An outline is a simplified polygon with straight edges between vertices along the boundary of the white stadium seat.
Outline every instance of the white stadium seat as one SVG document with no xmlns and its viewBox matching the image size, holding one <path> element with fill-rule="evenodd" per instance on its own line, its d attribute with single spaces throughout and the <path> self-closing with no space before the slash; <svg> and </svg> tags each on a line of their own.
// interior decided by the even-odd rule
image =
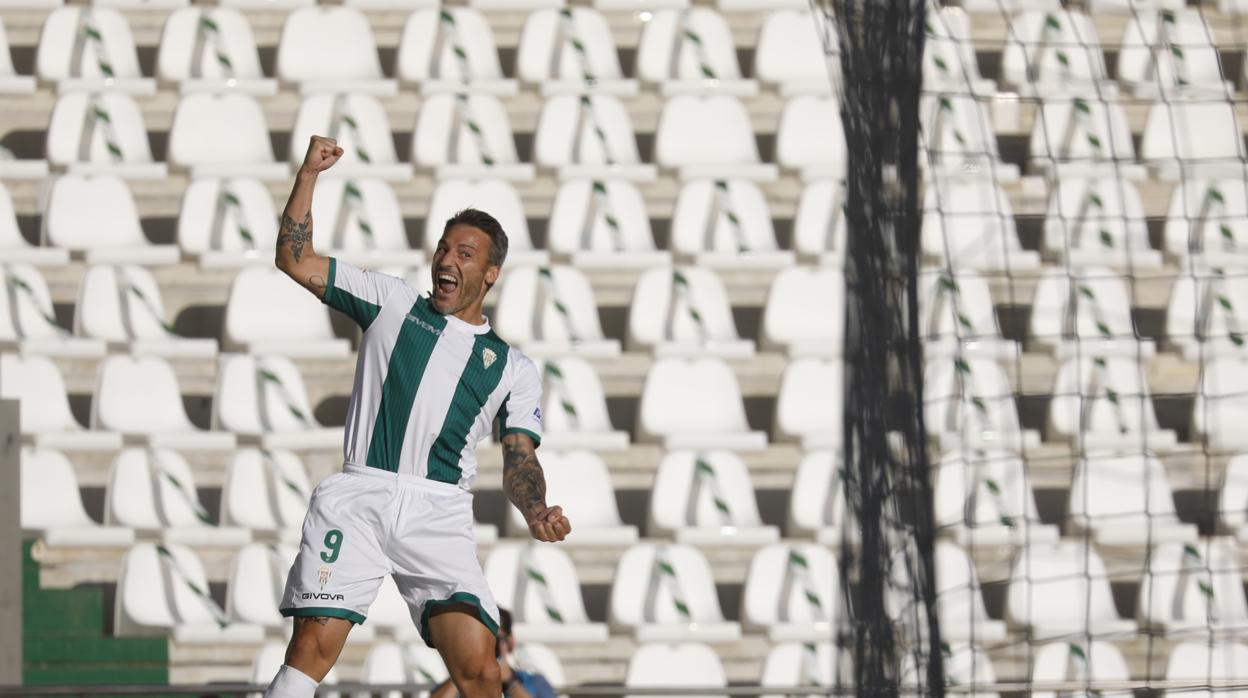
<svg viewBox="0 0 1248 698">
<path fill-rule="evenodd" d="M 402 82 L 418 84 L 424 94 L 443 92 L 482 92 L 502 96 L 514 96 L 517 92 L 516 80 L 503 77 L 493 33 L 484 15 L 472 7 L 452 6 L 440 8 L 435 6 L 412 12 L 405 22 L 395 61 L 396 74 Z"/>
<path fill-rule="evenodd" d="M 1135 162 L 1135 151 L 1130 124 L 1122 103 L 1114 99 L 1094 96 L 1065 98 L 1056 96 L 1047 97 L 1036 113 L 1030 137 L 1029 166 L 1043 174 L 1056 174 L 1063 176 L 1119 175 L 1130 180 L 1141 180 L 1147 178 L 1147 169 Z"/>
<path fill-rule="evenodd" d="M 437 651 L 420 643 L 402 644 L 391 642 L 381 642 L 373 645 L 364 659 L 360 677 L 361 682 L 372 684 L 413 684 L 436 685 L 449 679 L 449 673 Z M 429 691 L 410 694 L 395 692 L 382 693 L 385 698 L 400 698 L 404 695 L 413 695 L 417 698 L 427 698 Z"/>
<path fill-rule="evenodd" d="M 181 337 L 174 332 L 165 311 L 160 287 L 152 273 L 145 268 L 129 265 L 94 265 L 87 268 L 79 283 L 75 308 L 74 333 L 79 336 L 122 346 L 134 354 L 173 357 L 211 358 L 217 355 L 217 343 L 215 339 Z"/>
<path fill-rule="evenodd" d="M 1248 241 L 1248 174 L 1241 174 L 1235 177 L 1219 179 L 1185 179 L 1178 182 L 1171 195 L 1164 232 L 1164 250 L 1183 262 L 1184 268 L 1219 267 L 1248 267 L 1248 256 L 1240 251 L 1241 241 Z"/>
<path fill-rule="evenodd" d="M 1087 532 L 1097 544 L 1108 546 L 1121 545 L 1153 545 L 1171 542 L 1194 542 L 1197 538 L 1196 525 L 1180 522 L 1175 509 L 1173 492 L 1165 469 L 1159 459 L 1150 455 L 1121 455 L 1110 452 L 1089 452 L 1076 463 L 1068 501 L 1068 531 L 1075 534 Z"/>
<path fill-rule="evenodd" d="M 824 42 L 825 38 L 835 43 L 837 39 L 835 30 L 824 29 L 806 5 L 794 8 L 778 9 L 768 13 L 759 30 L 755 53 L 754 74 L 760 81 L 777 86 L 782 98 L 805 94 L 828 95 L 841 80 L 839 60 L 827 54 Z"/>
<path fill-rule="evenodd" d="M 1030 340 L 1037 346 L 1049 350 L 1059 359 L 1094 356 L 1151 357 L 1155 352 L 1154 341 L 1140 338 L 1132 318 L 1133 294 L 1126 275 L 1101 267 L 1086 267 L 1076 271 L 1053 269 L 1045 272 L 1036 284 L 1029 329 Z"/>
<path fill-rule="evenodd" d="M 19 400 L 19 420 L 23 436 L 37 446 L 65 450 L 108 450 L 120 448 L 122 441 L 121 434 L 114 432 L 88 431 L 79 424 L 71 413 L 65 382 L 58 367 L 49 358 L 33 356 L 20 357 L 12 354 L 0 354 L 0 397 Z"/>
<path fill-rule="evenodd" d="M 423 99 L 413 136 L 411 161 L 419 167 L 432 169 L 437 179 L 498 177 L 506 180 L 529 181 L 535 176 L 534 166 L 519 160 L 509 118 L 501 102 L 493 95 L 476 93 L 460 94 L 436 93 Z"/>
<path fill-rule="evenodd" d="M 573 266 L 584 269 L 649 268 L 671 266 L 671 252 L 656 250 L 645 201 L 635 183 L 618 179 L 598 180 L 578 179 L 563 182 L 555 196 L 548 221 L 547 240 L 551 252 L 567 258 Z"/>
<path fill-rule="evenodd" d="M 703 554 L 691 545 L 640 543 L 630 548 L 621 556 L 612 581 L 609 604 L 609 620 L 613 626 L 630 631 L 638 642 L 669 642 L 686 641 L 733 642 L 741 637 L 741 629 L 738 623 L 724 621 L 709 564 Z"/>
<path fill-rule="evenodd" d="M 841 122 L 840 105 L 837 97 L 805 95 L 788 99 L 781 113 L 776 135 L 776 162 L 782 167 L 797 171 L 804 181 L 823 179 L 845 180 L 848 160 L 848 151 Z"/>
<path fill-rule="evenodd" d="M 1187 10 L 1180 1 L 1177 7 L 1161 10 L 1143 7 L 1130 9 L 1118 56 L 1116 75 L 1118 80 L 1133 88 L 1136 97 L 1152 98 L 1162 94 L 1198 91 L 1205 92 L 1211 96 L 1230 96 L 1234 86 L 1224 80 L 1220 58 L 1214 44 L 1213 30 L 1198 9 Z M 1133 0 L 1114 0 L 1124 4 Z"/>
<path fill-rule="evenodd" d="M 0 264 L 0 345 L 7 350 L 16 350 L 25 355 L 37 354 L 54 356 L 97 357 L 107 353 L 107 345 L 99 340 L 80 337 L 71 337 L 69 331 L 57 324 L 51 295 L 47 282 L 36 268 L 26 264 Z"/>
<path fill-rule="evenodd" d="M 665 101 L 655 133 L 654 160 L 660 167 L 677 170 L 682 179 L 708 178 L 747 178 L 759 181 L 774 181 L 779 174 L 776 165 L 762 163 L 749 115 L 742 103 L 733 96 L 681 94 Z M 820 132 L 826 135 L 827 122 L 820 123 Z"/>
<path fill-rule="evenodd" d="M 261 626 L 270 631 L 280 630 L 285 623 L 279 609 L 287 575 L 297 556 L 298 548 L 293 545 L 278 545 L 259 543 L 250 543 L 240 548 L 230 564 L 226 595 L 225 611 L 228 617 L 235 622 Z"/>
<path fill-rule="evenodd" d="M 174 369 L 166 360 L 153 356 L 138 357 L 122 355 L 111 355 L 99 364 L 91 408 L 91 428 L 120 433 L 141 441 L 150 448 L 172 448 L 202 451 L 232 450 L 236 444 L 234 436 L 226 432 L 200 430 L 191 423 L 183 405 L 183 398 Z"/>
<path fill-rule="evenodd" d="M 982 590 L 971 557 L 957 544 L 944 540 L 935 542 L 933 553 L 935 572 L 935 593 L 942 641 L 996 642 L 1006 639 L 1006 628 L 1003 622 L 989 618 L 983 601 Z M 894 580 L 890 586 L 891 592 L 888 597 L 891 617 L 900 622 L 923 611 L 914 608 L 920 593 L 909 576 L 905 559 L 917 560 L 913 548 L 897 554 L 897 561 L 893 566 Z"/>
<path fill-rule="evenodd" d="M 522 642 L 511 652 L 510 657 L 513 668 L 535 674 L 542 674 L 553 686 L 558 687 L 569 685 L 561 660 L 551 647 L 544 644 L 532 642 Z"/>
<path fill-rule="evenodd" d="M 52 110 L 47 130 L 46 155 L 51 165 L 79 174 L 112 174 L 130 179 L 164 179 L 168 173 L 165 164 L 154 162 L 142 113 L 132 97 L 122 92 L 70 92 L 61 95 Z"/>
<path fill-rule="evenodd" d="M 234 278 L 225 309 L 222 344 L 226 350 L 247 352 L 253 354 L 276 354 L 289 357 L 337 358 L 349 356 L 351 352 L 350 341 L 334 336 L 328 308 L 277 268 L 244 268 Z"/>
<path fill-rule="evenodd" d="M 773 544 L 760 548 L 751 560 L 742 593 L 741 618 L 747 628 L 765 632 L 769 640 L 776 642 L 790 641 L 817 642 L 830 638 L 841 619 L 844 600 L 839 578 L 838 563 L 829 548 L 806 543 L 797 545 Z"/>
<path fill-rule="evenodd" d="M 981 95 L 992 95 L 996 93 L 996 81 L 983 78 L 980 72 L 971 33 L 970 17 L 959 7 L 938 7 L 932 3 L 925 19 L 925 35 L 923 65 L 923 78 L 925 84 L 940 92 L 953 93 L 968 92 Z"/>
<path fill-rule="evenodd" d="M 345 177 L 358 178 L 376 178 L 391 181 L 407 181 L 413 178 L 412 164 L 398 161 L 390 126 L 384 107 L 377 98 L 365 92 L 307 94 L 302 100 L 290 136 L 289 156 L 291 168 L 298 168 L 303 161 L 310 138 L 315 134 L 335 139 L 344 152 L 332 168 L 322 173 L 325 179 Z"/>
<path fill-rule="evenodd" d="M 1059 534 L 1058 527 L 1041 522 L 1028 472 L 1021 458 L 1005 450 L 953 451 L 945 454 L 934 469 L 934 502 L 936 526 L 941 533 L 950 533 L 959 545 L 970 547 L 1057 541 Z"/>
<path fill-rule="evenodd" d="M 1161 450 L 1173 448 L 1177 441 L 1175 432 L 1159 427 L 1153 406 L 1143 362 L 1133 357 L 1099 357 L 1086 352 L 1082 358 L 1071 357 L 1060 364 L 1054 383 L 1052 400 L 1049 411 L 1048 432 L 1049 440 L 1068 440 L 1079 448 L 1104 449 L 1134 449 L 1147 448 Z"/>
<path fill-rule="evenodd" d="M 735 374 L 730 366 L 721 359 L 711 358 L 688 359 L 662 358 L 652 364 L 643 387 L 639 407 L 638 440 L 661 441 L 667 449 L 701 448 L 751 451 L 764 449 L 767 443 L 766 433 L 751 430 L 746 419 L 742 395 Z"/>
<path fill-rule="evenodd" d="M 318 179 L 311 208 L 317 234 L 317 248 L 319 252 L 365 268 L 390 266 L 417 267 L 425 263 L 424 251 L 410 248 L 399 200 L 393 188 L 382 179 L 366 178 L 352 179 L 331 177 Z"/>
<path fill-rule="evenodd" d="M 1207 447 L 1215 451 L 1248 449 L 1248 435 L 1243 427 L 1248 416 L 1248 359 L 1227 357 L 1206 360 L 1201 367 L 1201 382 L 1197 387 L 1191 416 L 1192 441 L 1199 443 L 1202 439 Z"/>
<path fill-rule="evenodd" d="M 682 10 L 672 9 L 657 9 L 643 26 L 637 46 L 636 73 L 643 82 L 658 85 L 663 96 L 694 92 L 712 91 L 745 96 L 757 95 L 758 84 L 742 77 L 729 25 L 722 15 L 708 7 L 698 6 Z"/>
<path fill-rule="evenodd" d="M 1003 81 L 1025 95 L 1054 96 L 1085 95 L 1113 93 L 1115 86 L 1109 82 L 1102 45 L 1091 17 L 1079 11 L 1054 8 L 1026 9 L 1011 19 L 1011 39 L 1006 42 L 1001 58 L 1001 73 Z"/>
<path fill-rule="evenodd" d="M 1035 655 L 1030 679 L 1037 683 L 1084 681 L 1092 683 L 1100 681 L 1126 681 L 1130 679 L 1130 673 L 1121 651 L 1112 643 L 1099 640 L 1079 640 L 1068 642 L 1054 642 L 1041 645 Z M 1097 691 L 1103 698 L 1131 698 L 1134 694 L 1130 691 Z M 1031 695 L 1035 698 L 1056 698 L 1060 695 L 1069 695 L 1050 691 L 1034 691 Z"/>
<path fill-rule="evenodd" d="M 591 449 L 597 451 L 611 451 L 627 449 L 629 444 L 629 433 L 614 428 L 607 410 L 605 392 L 595 368 L 584 358 L 569 356 L 557 358 L 536 359 L 535 363 L 541 375 L 542 393 L 543 444 L 553 449 Z"/>
<path fill-rule="evenodd" d="M 33 75 L 21 75 L 17 73 L 12 62 L 10 47 L 4 22 L 0 19 L 0 94 L 9 95 L 26 95 L 33 94 L 36 88 L 36 81 Z"/>
<path fill-rule="evenodd" d="M 1045 222 L 1043 248 L 1049 255 L 1065 261 L 1069 267 L 1104 266 L 1131 271 L 1144 268 L 1161 268 L 1162 252 L 1151 247 L 1143 202 L 1136 186 L 1128 180 L 1110 176 L 1083 179 L 1068 174 L 1051 191 Z"/>
<path fill-rule="evenodd" d="M 1164 543 L 1153 548 L 1143 575 L 1136 604 L 1136 617 L 1141 627 L 1159 630 L 1170 636 L 1188 634 L 1204 635 L 1243 632 L 1248 626 L 1248 602 L 1245 597 L 1237 542 L 1232 538 L 1204 538 L 1186 543 Z"/>
<path fill-rule="evenodd" d="M 963 358 L 950 357 L 934 359 L 926 363 L 924 377 L 925 424 L 928 436 L 946 447 L 1002 448 L 1017 451 L 1040 446 L 1039 434 L 1032 430 L 1022 430 L 1014 400 L 1014 391 L 1004 369 L 992 359 L 968 356 Z"/>
<path fill-rule="evenodd" d="M 104 88 L 148 95 L 155 93 L 156 81 L 142 76 L 134 39 L 125 17 L 117 9 L 80 6 L 65 6 L 52 10 L 43 22 L 35 58 L 35 74 L 42 81 L 56 83 L 61 91 Z"/>
<path fill-rule="evenodd" d="M 604 337 L 592 289 L 584 273 L 573 267 L 560 265 L 552 267 L 522 267 L 510 270 L 501 284 L 493 325 L 498 334 L 508 342 L 520 347 L 528 355 L 538 358 L 566 356 L 603 357 L 618 356 L 621 350 L 619 341 Z"/>
<path fill-rule="evenodd" d="M 673 536 L 677 542 L 698 545 L 732 545 L 755 546 L 776 542 L 780 537 L 776 527 L 763 524 L 759 514 L 753 486 L 745 464 L 738 455 L 730 451 L 669 451 L 657 466 L 648 509 L 647 533 L 652 537 Z"/>
<path fill-rule="evenodd" d="M 276 95 L 278 85 L 276 80 L 265 77 L 262 70 L 256 41 L 247 18 L 236 9 L 222 6 L 214 7 L 195 6 L 178 9 L 169 15 L 163 26 L 156 64 L 156 74 L 161 81 L 178 85 L 182 93 L 238 91 L 255 95 Z"/>
<path fill-rule="evenodd" d="M 1141 138 L 1140 157 L 1152 170 L 1156 177 L 1170 181 L 1198 177 L 1243 177 L 1243 163 L 1248 157 L 1240 127 L 1232 103 L 1220 101 L 1175 101 L 1156 102 L 1149 111 Z"/>
<path fill-rule="evenodd" d="M 363 92 L 380 96 L 394 96 L 397 92 L 397 81 L 383 77 L 375 40 L 367 18 L 361 11 L 348 6 L 322 6 L 296 8 L 287 16 L 283 24 L 276 57 L 276 74 L 281 81 L 298 86 L 304 95 L 320 92 Z"/>
<path fill-rule="evenodd" d="M 1248 454 L 1240 454 L 1232 457 L 1227 464 L 1223 477 L 1218 509 L 1223 517 L 1220 526 L 1224 526 L 1227 532 L 1232 534 L 1241 542 L 1248 542 Z"/>
<path fill-rule="evenodd" d="M 278 225 L 272 197 L 264 183 L 255 178 L 199 178 L 190 182 L 184 192 L 179 210 L 177 229 L 178 244 L 184 256 L 198 259 L 200 268 L 210 268 L 271 265 L 273 257 L 271 251 L 276 240 Z"/>
<path fill-rule="evenodd" d="M 500 606 L 510 609 L 513 615 L 513 632 L 519 637 L 550 643 L 600 643 L 608 640 L 607 624 L 590 622 L 582 599 L 579 577 L 571 558 L 561 549 L 532 542 L 500 544 L 491 551 L 485 564 L 486 579 Z"/>
<path fill-rule="evenodd" d="M 795 252 L 779 249 L 767 200 L 758 184 L 748 179 L 698 179 L 685 182 L 677 198 L 671 224 L 672 228 L 671 248 L 675 255 L 692 260 L 696 265 L 720 269 L 761 268 L 781 268 L 794 266 Z"/>
<path fill-rule="evenodd" d="M 798 441 L 804 451 L 838 447 L 842 441 L 844 426 L 842 419 L 843 385 L 843 362 L 839 359 L 802 358 L 792 360 L 784 369 L 776 401 L 774 433 L 776 441 Z"/>
<path fill-rule="evenodd" d="M 538 166 L 555 169 L 561 179 L 591 178 L 596 179 L 629 179 L 639 181 L 651 181 L 658 175 L 654 165 L 642 163 L 631 118 L 624 104 L 617 97 L 607 94 L 577 95 L 573 93 L 549 96 L 543 105 L 534 137 L 534 161 Z"/>
<path fill-rule="evenodd" d="M 969 698 L 998 698 L 999 694 L 988 690 L 997 680 L 992 661 L 989 655 L 979 648 L 965 643 L 944 643 L 942 650 L 943 655 L 941 668 L 944 674 L 946 685 L 964 687 L 969 686 L 970 690 L 959 691 L 959 695 L 963 695 Z M 920 670 L 917 660 L 918 651 L 904 652 L 901 662 L 901 685 L 908 686 L 925 685 L 927 676 L 920 675 L 920 671 L 926 672 L 926 665 Z"/>
<path fill-rule="evenodd" d="M 297 540 L 313 489 L 306 469 L 298 456 L 288 450 L 274 450 L 250 448 L 236 450 L 226 467 L 225 478 L 221 493 L 221 524 L 275 534 L 280 538 L 292 542 Z"/>
<path fill-rule="evenodd" d="M 119 637 L 167 636 L 179 643 L 207 646 L 225 643 L 257 643 L 263 638 L 263 630 L 257 625 L 231 623 L 224 611 L 211 598 L 207 579 L 200 559 L 193 551 L 182 545 L 163 546 L 142 542 L 131 548 L 123 560 L 114 603 L 114 633 Z"/>
<path fill-rule="evenodd" d="M 24 238 L 18 224 L 12 199 L 7 188 L 0 182 L 0 256 L 9 264 L 29 264 L 37 266 L 63 266 L 67 264 L 70 256 L 68 250 L 52 247 L 45 247 L 33 245 Z M 3 164 L 0 164 L 0 175 L 4 175 Z"/>
<path fill-rule="evenodd" d="M 1005 361 L 1015 360 L 1019 355 L 1020 349 L 1017 342 L 1002 339 L 996 312 L 988 282 L 982 275 L 972 271 L 953 272 L 936 268 L 929 268 L 919 272 L 919 290 L 920 329 L 924 342 L 924 351 L 929 358 L 960 355 L 985 356 Z"/>
<path fill-rule="evenodd" d="M 251 542 L 251 533 L 247 529 L 216 526 L 199 498 L 193 472 L 183 456 L 173 450 L 150 448 L 127 448 L 119 453 L 111 464 L 105 496 L 105 524 L 135 528 L 141 537 L 161 540 L 165 543 L 198 546 L 237 546 Z"/>
<path fill-rule="evenodd" d="M 785 350 L 791 358 L 840 356 L 843 347 L 845 291 L 843 274 L 838 269 L 824 268 L 793 267 L 780 271 L 773 280 L 768 290 L 762 316 L 761 341 L 764 348 Z"/>
<path fill-rule="evenodd" d="M 774 644 L 764 660 L 760 683 L 764 687 L 788 688 L 805 685 L 836 688 L 848 691 L 854 680 L 851 652 L 847 648 L 838 652 L 834 643 L 825 641 L 816 643 L 796 642 L 785 642 Z"/>
<path fill-rule="evenodd" d="M 46 238 L 51 244 L 84 255 L 87 263 L 116 262 L 159 265 L 175 263 L 179 257 L 177 246 L 149 243 L 141 227 L 134 199 L 124 180 L 112 175 L 85 176 L 65 175 L 54 180 L 48 193 L 43 222 Z"/>
<path fill-rule="evenodd" d="M 624 682 L 625 686 L 638 688 L 669 687 L 708 689 L 727 687 L 727 680 L 723 665 L 719 657 L 711 647 L 701 643 L 690 642 L 678 644 L 655 643 L 643 645 L 634 650 L 628 664 Z M 727 698 L 722 695 L 701 693 L 709 698 Z"/>
<path fill-rule="evenodd" d="M 1233 680 L 1233 685 L 1241 685 L 1248 674 L 1248 645 L 1229 640 L 1223 640 L 1183 642 L 1172 647 L 1166 669 L 1165 681 L 1179 681 L 1206 687 L 1210 682 L 1222 680 Z M 1195 698 L 1243 698 L 1248 691 L 1240 689 L 1227 690 L 1223 689 L 1214 690 L 1185 688 L 1167 693 L 1168 695 Z"/>
<path fill-rule="evenodd" d="M 23 447 L 21 452 L 20 493 L 21 529 L 36 532 L 47 546 L 92 547 L 125 547 L 132 544 L 135 538 L 133 529 L 116 526 L 102 526 L 88 516 L 85 510 L 73 466 L 63 453 L 50 449 Z"/>
<path fill-rule="evenodd" d="M 213 427 L 231 431 L 252 442 L 258 441 L 265 448 L 319 449 L 341 448 L 344 430 L 340 427 L 323 427 L 315 420 L 301 374 L 289 359 L 276 356 L 233 355 L 221 355 L 213 397 Z"/>
<path fill-rule="evenodd" d="M 182 97 L 175 111 L 169 133 L 167 158 L 170 166 L 188 170 L 193 180 L 205 177 L 238 177 L 268 180 L 287 179 L 290 173 L 288 164 L 276 162 L 265 115 L 255 98 L 245 94 L 224 94 L 194 93 Z"/>
<path fill-rule="evenodd" d="M 504 179 L 484 179 L 476 181 L 454 179 L 440 181 L 431 198 L 424 233 L 424 248 L 427 258 L 432 258 L 443 232 L 445 222 L 461 209 L 472 207 L 487 211 L 498 220 L 508 236 L 507 268 L 549 263 L 549 254 L 544 250 L 535 249 L 529 231 L 523 203 L 514 186 Z"/>
<path fill-rule="evenodd" d="M 674 268 L 655 268 L 644 271 L 636 283 L 629 307 L 627 341 L 630 348 L 651 351 L 656 357 L 675 356 L 718 356 L 724 358 L 747 358 L 754 355 L 754 342 L 739 337 L 727 292 L 718 276 L 710 269 L 691 266 Z"/>
<path fill-rule="evenodd" d="M 1006 601 L 1006 620 L 1014 629 L 1030 631 L 1032 637 L 1039 639 L 1092 635 L 1107 639 L 1114 636 L 1135 636 L 1136 624 L 1133 620 L 1121 618 L 1116 610 L 1105 565 L 1096 550 L 1081 542 L 1066 541 L 1053 544 L 1032 544 L 1017 553 L 1011 571 Z"/>
<path fill-rule="evenodd" d="M 920 102 L 921 137 L 920 167 L 930 176 L 946 178 L 969 177 L 984 178 L 1003 183 L 1015 182 L 1019 176 L 1018 165 L 1002 162 L 997 146 L 995 128 L 984 102 L 987 97 L 968 94 L 948 93 L 924 94 Z"/>
<path fill-rule="evenodd" d="M 367 617 L 369 623 L 377 633 L 384 634 L 401 642 L 418 641 L 420 637 L 408 605 L 399 591 L 393 575 L 384 575 L 375 600 L 368 610 Z"/>
<path fill-rule="evenodd" d="M 789 536 L 808 536 L 812 534 L 819 543 L 831 545 L 838 544 L 842 541 L 843 528 L 852 522 L 845 500 L 845 484 L 836 453 L 828 449 L 806 453 L 798 464 L 790 497 L 786 528 Z"/>
<path fill-rule="evenodd" d="M 847 246 L 847 225 L 843 207 L 844 183 L 832 178 L 812 180 L 805 185 L 799 198 L 793 225 L 793 247 L 803 258 L 812 260 L 821 266 L 841 266 Z"/>
<path fill-rule="evenodd" d="M 1140 12 L 1149 12 L 1160 9 L 1179 10 L 1185 6 L 1184 0 L 1089 0 L 1085 3 L 1088 8 L 1089 12 L 1095 15 L 1102 14 L 1126 14 L 1130 15 Z"/>
<path fill-rule="evenodd" d="M 1034 251 L 1021 248 L 1012 207 L 1001 186 L 990 179 L 947 179 L 925 189 L 921 238 L 921 246 L 924 256 L 957 271 L 965 269 L 986 270 L 1018 270 L 1039 268 L 1039 255 Z"/>
<path fill-rule="evenodd" d="M 530 13 L 521 32 L 516 60 L 516 72 L 522 81 L 536 85 L 543 95 L 574 93 L 613 94 L 626 97 L 636 95 L 638 91 L 637 80 L 624 77 L 611 29 L 602 13 L 590 7 L 566 6 L 558 9 L 541 9 Z"/>
<path fill-rule="evenodd" d="M 568 517 L 576 521 L 575 528 L 562 543 L 565 547 L 630 545 L 638 541 L 638 527 L 623 524 L 618 509 L 607 465 L 599 455 L 587 450 L 542 453 L 542 464 L 547 480 L 547 500 L 560 503 Z M 507 534 L 513 537 L 530 535 L 521 513 L 513 507 L 508 507 Z M 543 433 L 543 445 L 550 449 L 549 433 Z"/>
</svg>

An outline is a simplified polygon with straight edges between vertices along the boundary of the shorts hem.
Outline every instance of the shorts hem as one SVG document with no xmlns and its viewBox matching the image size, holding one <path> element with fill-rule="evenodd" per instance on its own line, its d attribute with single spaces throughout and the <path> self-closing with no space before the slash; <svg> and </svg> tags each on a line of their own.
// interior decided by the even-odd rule
<svg viewBox="0 0 1248 698">
<path fill-rule="evenodd" d="M 297 607 L 295 608 L 283 608 L 279 610 L 283 617 L 328 617 L 344 619 L 361 626 L 366 620 L 365 615 L 347 609 L 328 607 Z"/>
<path fill-rule="evenodd" d="M 499 626 L 484 608 L 480 600 L 476 595 L 466 592 L 456 592 L 446 599 L 438 600 L 432 600 L 426 603 L 422 611 L 418 630 L 426 645 L 431 648 L 435 648 L 428 626 L 431 611 L 434 607 L 458 604 L 467 604 L 475 607 L 477 612 L 477 619 L 496 637 L 499 631 Z"/>
</svg>

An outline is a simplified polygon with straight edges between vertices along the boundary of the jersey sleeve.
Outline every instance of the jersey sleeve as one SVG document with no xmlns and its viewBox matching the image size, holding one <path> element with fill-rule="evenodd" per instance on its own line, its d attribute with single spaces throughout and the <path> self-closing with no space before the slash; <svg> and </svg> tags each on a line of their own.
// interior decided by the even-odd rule
<svg viewBox="0 0 1248 698">
<path fill-rule="evenodd" d="M 542 418 L 541 411 L 542 389 L 537 369 L 531 360 L 521 354 L 517 354 L 516 373 L 511 389 L 499 412 L 500 434 L 520 433 L 528 435 L 536 444 L 540 444 L 542 431 Z"/>
<path fill-rule="evenodd" d="M 378 314 L 387 297 L 404 282 L 396 277 L 360 268 L 330 256 L 329 261 L 329 277 L 323 299 L 325 304 L 351 317 L 362 329 L 366 330 Z"/>
</svg>

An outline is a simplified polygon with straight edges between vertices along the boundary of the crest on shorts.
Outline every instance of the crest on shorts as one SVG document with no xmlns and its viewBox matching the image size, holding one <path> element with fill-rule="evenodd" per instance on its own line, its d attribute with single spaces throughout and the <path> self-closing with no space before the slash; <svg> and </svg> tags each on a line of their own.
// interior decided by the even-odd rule
<svg viewBox="0 0 1248 698">
<path fill-rule="evenodd" d="M 498 355 L 490 348 L 485 348 L 482 353 L 484 366 L 488 370 L 496 360 Z"/>
<path fill-rule="evenodd" d="M 328 567 L 323 567 L 319 569 L 319 585 L 321 590 L 323 591 L 330 578 L 332 573 L 332 569 Z"/>
</svg>

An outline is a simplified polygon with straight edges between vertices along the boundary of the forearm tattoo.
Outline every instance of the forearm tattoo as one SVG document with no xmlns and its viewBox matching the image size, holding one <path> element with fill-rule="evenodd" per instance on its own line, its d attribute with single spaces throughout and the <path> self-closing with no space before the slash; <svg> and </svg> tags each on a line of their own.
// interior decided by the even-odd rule
<svg viewBox="0 0 1248 698">
<path fill-rule="evenodd" d="M 327 625 L 330 619 L 328 617 L 318 616 L 314 616 L 310 617 L 296 617 L 293 623 L 297 626 L 303 625 L 309 623 L 315 623 L 323 626 Z"/>
<path fill-rule="evenodd" d="M 311 234 L 312 219 L 310 210 L 305 216 L 302 222 L 296 222 L 288 215 L 283 215 L 276 243 L 279 249 L 284 246 L 289 246 L 294 261 L 299 262 L 305 245 L 311 242 L 312 232 Z"/>
<path fill-rule="evenodd" d="M 545 506 L 546 485 L 542 468 L 531 445 L 527 443 L 521 444 L 505 439 L 503 443 L 504 459 L 504 489 L 510 501 L 524 513 L 531 514 L 543 510 Z"/>
</svg>

